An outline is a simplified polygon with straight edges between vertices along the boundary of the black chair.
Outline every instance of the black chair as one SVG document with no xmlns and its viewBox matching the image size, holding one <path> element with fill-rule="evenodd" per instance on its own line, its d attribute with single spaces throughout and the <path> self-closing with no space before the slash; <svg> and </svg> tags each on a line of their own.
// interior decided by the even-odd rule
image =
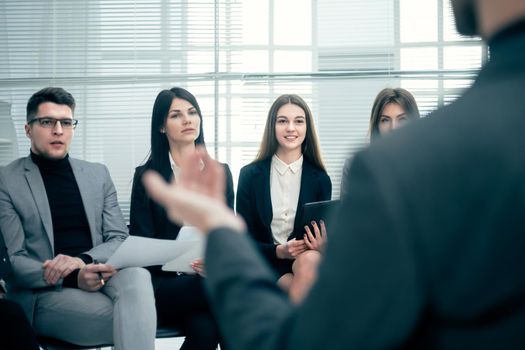
<svg viewBox="0 0 525 350">
<path fill-rule="evenodd" d="M 70 343 L 54 338 L 42 336 L 38 336 L 38 341 L 41 348 L 45 350 L 70 350 L 93 349 L 97 349 L 99 350 L 104 347 L 112 347 L 112 344 L 102 344 L 91 346 L 83 346 Z"/>
<path fill-rule="evenodd" d="M 72 350 L 95 349 L 100 349 L 104 347 L 112 347 L 114 344 L 102 344 L 91 346 L 84 346 L 73 344 L 53 338 L 41 336 L 38 339 L 40 346 L 45 350 Z M 180 337 L 184 336 L 182 330 L 176 327 L 158 327 L 156 334 L 156 339 L 171 338 Z"/>
</svg>

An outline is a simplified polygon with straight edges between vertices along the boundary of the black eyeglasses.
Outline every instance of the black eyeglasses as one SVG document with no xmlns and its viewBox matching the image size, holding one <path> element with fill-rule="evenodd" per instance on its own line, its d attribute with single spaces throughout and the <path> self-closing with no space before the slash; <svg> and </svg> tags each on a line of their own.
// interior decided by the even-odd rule
<svg viewBox="0 0 525 350">
<path fill-rule="evenodd" d="M 63 129 L 74 129 L 78 123 L 78 120 L 74 119 L 64 118 L 66 119 L 59 119 L 48 117 L 43 117 L 39 118 L 35 118 L 27 122 L 29 124 L 34 123 L 32 122 L 38 121 L 39 125 L 43 127 L 44 128 L 54 128 L 56 125 L 58 121 Z"/>
</svg>

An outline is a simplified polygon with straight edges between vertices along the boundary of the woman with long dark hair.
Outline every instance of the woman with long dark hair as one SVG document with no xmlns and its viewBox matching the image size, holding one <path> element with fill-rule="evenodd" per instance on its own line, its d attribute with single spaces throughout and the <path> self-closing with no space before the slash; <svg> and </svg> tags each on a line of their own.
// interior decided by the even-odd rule
<svg viewBox="0 0 525 350">
<path fill-rule="evenodd" d="M 170 222 L 164 209 L 152 201 L 146 193 L 141 180 L 145 170 L 155 170 L 168 181 L 177 181 L 181 169 L 179 165 L 184 163 L 184 159 L 195 152 L 196 145 L 205 146 L 202 122 L 202 114 L 196 98 L 188 91 L 178 86 L 169 90 L 164 90 L 159 93 L 153 107 L 151 126 L 151 152 L 145 164 L 136 168 L 132 187 L 130 222 L 130 234 L 147 237 L 165 239 L 176 239 L 182 227 Z M 191 265 L 196 274 L 182 274 L 162 271 L 159 266 L 150 268 L 155 294 L 159 325 L 175 325 L 182 328 L 186 337 L 182 349 L 216 349 L 219 339 L 218 329 L 209 309 L 203 287 L 204 263 L 199 259 Z M 227 164 L 223 164 L 226 176 L 226 185 L 225 200 L 232 209 L 234 198 L 232 175 Z"/>
<path fill-rule="evenodd" d="M 238 186 L 236 210 L 245 219 L 250 233 L 263 254 L 279 276 L 278 282 L 289 294 L 292 301 L 300 302 L 315 279 L 323 237 L 321 233 L 325 232 L 324 223 L 313 223 L 313 229 L 320 235 L 313 236 L 303 229 L 296 230 L 296 226 L 301 224 L 295 215 L 305 203 L 331 199 L 331 182 L 322 162 L 319 145 L 311 111 L 303 99 L 297 95 L 288 94 L 277 97 L 269 111 L 263 137 L 258 154 L 255 160 L 241 169 Z M 302 232 L 297 238 L 292 232 Z"/>
</svg>

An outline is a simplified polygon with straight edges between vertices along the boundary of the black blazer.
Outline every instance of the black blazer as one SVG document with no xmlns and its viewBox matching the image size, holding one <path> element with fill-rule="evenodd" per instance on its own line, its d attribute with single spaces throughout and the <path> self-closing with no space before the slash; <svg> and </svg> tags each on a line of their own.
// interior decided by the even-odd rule
<svg viewBox="0 0 525 350">
<path fill-rule="evenodd" d="M 525 79 L 525 22 L 491 44 L 491 59 L 481 71 L 477 81 L 457 101 L 431 115 L 385 136 L 354 157 L 349 178 L 348 196 L 343 197 L 319 270 L 317 281 L 301 305 L 292 306 L 249 243 L 240 235 L 223 229 L 209 234 L 206 255 L 209 295 L 224 337 L 232 348 L 257 350 L 282 349 L 525 349 Z"/>
<path fill-rule="evenodd" d="M 270 189 L 270 179 L 271 157 L 264 160 L 249 164 L 243 167 L 240 172 L 237 192 L 236 211 L 243 217 L 247 224 L 248 230 L 257 243 L 263 254 L 272 264 L 277 262 L 275 246 L 271 230 L 271 223 L 273 216 Z M 316 167 L 304 158 L 301 179 L 300 191 L 297 209 L 298 214 L 304 203 L 331 199 L 332 184 L 328 174 L 324 171 Z M 298 215 L 296 215 L 294 226 L 300 225 Z M 300 239 L 303 237 L 296 237 Z"/>
<path fill-rule="evenodd" d="M 142 182 L 142 175 L 146 170 L 150 169 L 149 162 L 136 168 L 133 181 L 131 197 L 130 220 L 130 234 L 139 236 L 163 239 L 176 239 L 181 227 L 169 220 L 165 210 L 155 202 L 146 194 L 144 186 Z M 226 176 L 226 187 L 225 198 L 228 206 L 233 209 L 234 203 L 234 192 L 231 172 L 227 164 L 223 164 Z M 171 178 L 170 174 L 160 174 L 167 178 Z"/>
</svg>

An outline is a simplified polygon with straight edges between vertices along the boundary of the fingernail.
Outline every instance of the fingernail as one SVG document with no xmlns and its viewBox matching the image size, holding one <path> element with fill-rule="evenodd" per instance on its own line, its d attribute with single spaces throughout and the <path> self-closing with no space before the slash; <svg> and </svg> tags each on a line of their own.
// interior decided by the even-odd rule
<svg viewBox="0 0 525 350">
<path fill-rule="evenodd" d="M 311 221 L 311 224 L 314 225 L 317 223 L 315 221 Z"/>
</svg>

